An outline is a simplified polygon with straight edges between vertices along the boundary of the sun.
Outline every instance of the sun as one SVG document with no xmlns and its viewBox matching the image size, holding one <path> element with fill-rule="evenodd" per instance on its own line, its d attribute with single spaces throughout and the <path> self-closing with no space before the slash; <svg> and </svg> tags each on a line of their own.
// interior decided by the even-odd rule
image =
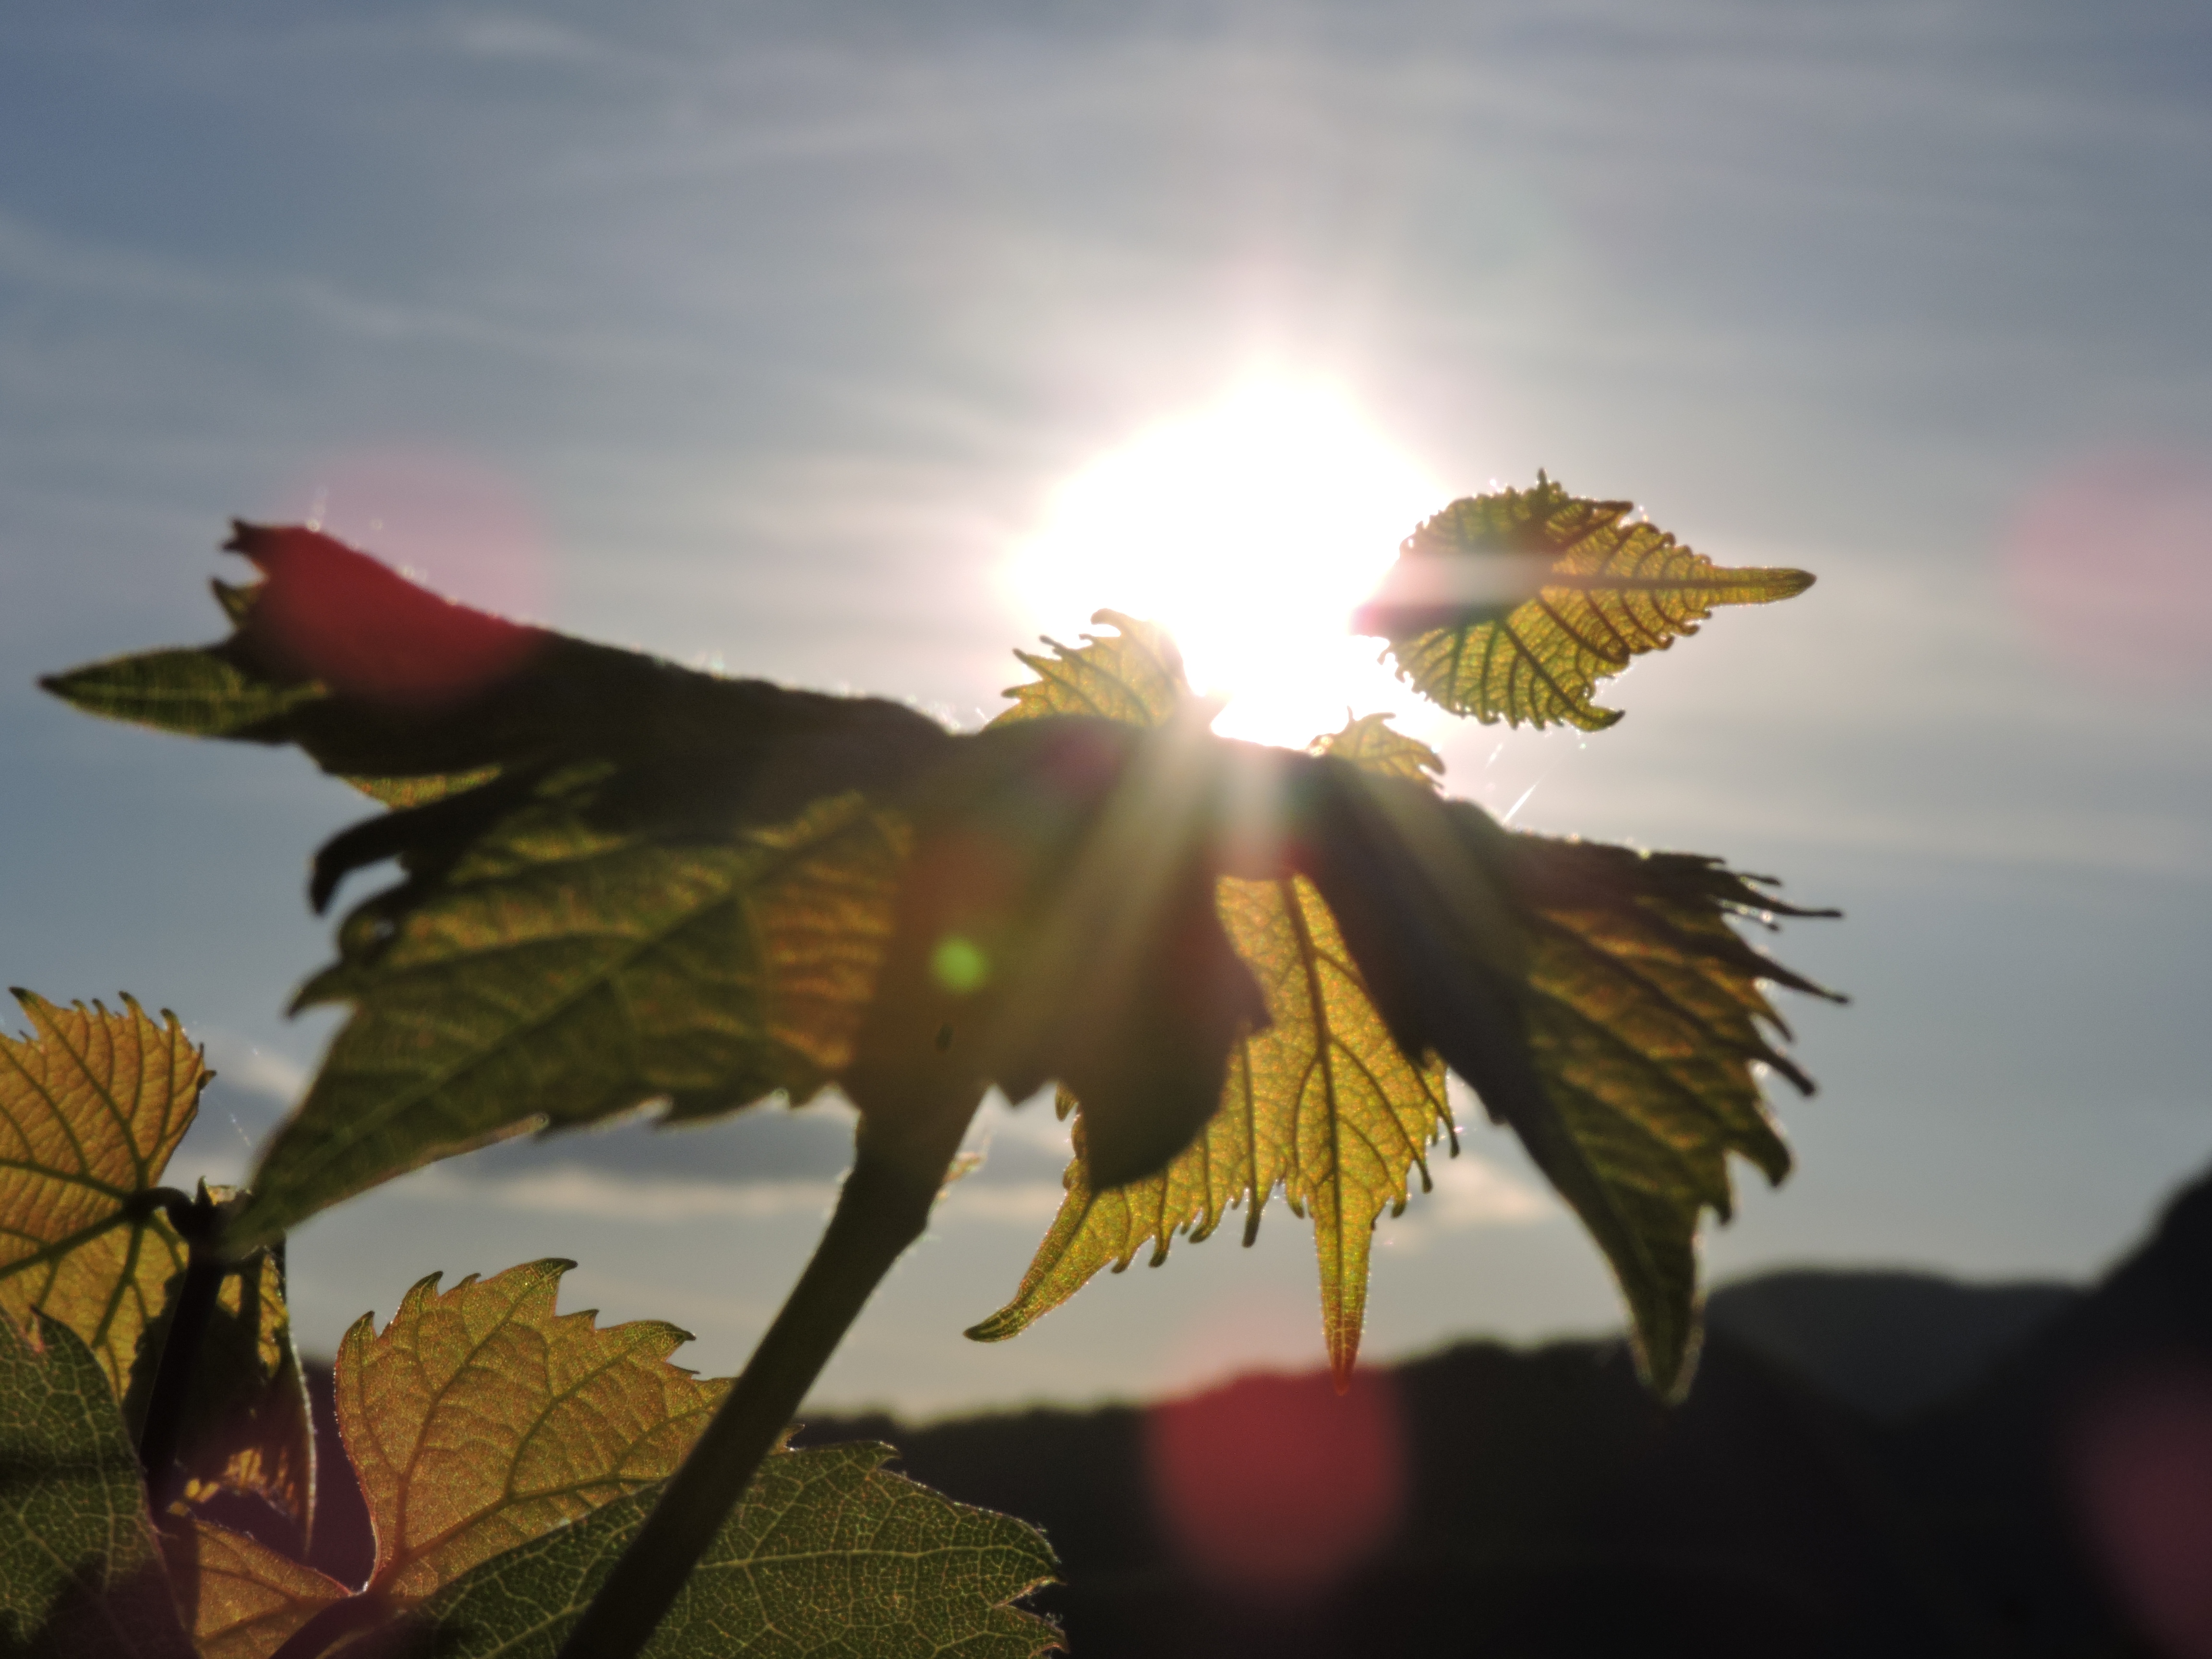
<svg viewBox="0 0 2212 1659">
<path fill-rule="evenodd" d="M 1406 710 L 1413 700 L 1378 659 L 1378 642 L 1350 635 L 1346 619 L 1390 567 L 1401 539 L 1446 500 L 1441 486 L 1377 429 L 1341 391 L 1326 385 L 1272 380 L 1249 384 L 1208 410 L 1163 422 L 1085 466 L 1056 490 L 1042 530 L 1017 550 L 1006 573 L 1015 598 L 1037 629 L 1071 642 L 1097 609 L 1111 608 L 1165 625 L 1181 645 L 1195 689 L 1231 700 L 1214 728 L 1224 735 L 1299 747 L 1356 714 Z"/>
</svg>

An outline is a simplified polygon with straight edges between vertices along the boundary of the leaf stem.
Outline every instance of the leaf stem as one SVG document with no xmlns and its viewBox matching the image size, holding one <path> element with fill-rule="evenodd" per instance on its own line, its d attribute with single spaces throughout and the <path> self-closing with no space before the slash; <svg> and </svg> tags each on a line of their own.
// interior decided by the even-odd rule
<svg viewBox="0 0 2212 1659">
<path fill-rule="evenodd" d="M 726 1400 L 559 1650 L 558 1659 L 632 1659 L 644 1649 L 687 1578 L 792 1420 L 819 1373 L 890 1267 L 923 1231 L 951 1158 L 897 1158 L 872 1153 L 865 1132 L 831 1219 L 803 1273 Z"/>
<path fill-rule="evenodd" d="M 223 1279 L 236 1264 L 227 1261 L 215 1245 L 218 1207 L 204 1190 L 190 1201 L 165 1190 L 155 1194 L 187 1247 L 186 1267 L 169 1319 L 142 1428 L 139 1449 L 151 1508 L 158 1516 L 170 1501 L 192 1376 Z"/>
</svg>

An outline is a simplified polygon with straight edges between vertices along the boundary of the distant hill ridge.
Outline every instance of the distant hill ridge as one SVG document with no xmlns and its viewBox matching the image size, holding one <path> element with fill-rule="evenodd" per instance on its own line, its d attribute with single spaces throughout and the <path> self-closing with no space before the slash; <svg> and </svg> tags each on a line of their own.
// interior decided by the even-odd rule
<svg viewBox="0 0 2212 1659">
<path fill-rule="evenodd" d="M 1529 1350 L 1468 1342 L 1379 1371 L 1406 1445 L 1402 1511 L 1393 1532 L 1343 1576 L 1277 1584 L 1263 1596 L 1211 1577 L 1158 1499 L 1154 1419 L 1179 1407 L 1027 1411 L 911 1427 L 883 1416 L 809 1419 L 803 1442 L 868 1437 L 893 1443 L 917 1479 L 1041 1523 L 1062 1556 L 1067 1582 L 1044 1601 L 1066 1624 L 1074 1659 L 1192 1656 L 1477 1655 L 1522 1659 L 1694 1652 L 1702 1659 L 1987 1656 L 1993 1659 L 2120 1659 L 2155 1650 L 2131 1632 L 2085 1547 L 2064 1471 L 2081 1416 L 2118 1378 L 2192 1355 L 2212 1367 L 2212 1182 L 2179 1194 L 2148 1242 L 2094 1289 L 2039 1283 L 1971 1285 L 1916 1273 L 1796 1270 L 1739 1281 L 1712 1292 L 1707 1346 L 1690 1400 L 1669 1413 L 1642 1393 L 1619 1341 L 1559 1342 Z M 1224 1444 L 1265 1419 L 1297 1426 L 1272 1443 L 1294 1463 L 1331 1418 L 1326 1376 L 1246 1378 L 1199 1398 Z M 1252 1525 L 1331 1501 L 1324 1485 L 1271 1488 L 1258 1462 L 1246 1474 Z M 1239 1476 L 1224 1469 L 1220 1514 L 1234 1517 Z"/>
</svg>

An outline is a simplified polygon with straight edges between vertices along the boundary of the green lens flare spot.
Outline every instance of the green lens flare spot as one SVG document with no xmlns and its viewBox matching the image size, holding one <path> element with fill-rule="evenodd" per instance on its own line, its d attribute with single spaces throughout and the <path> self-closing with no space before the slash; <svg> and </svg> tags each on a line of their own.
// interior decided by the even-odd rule
<svg viewBox="0 0 2212 1659">
<path fill-rule="evenodd" d="M 956 994 L 968 994 L 985 985 L 990 975 L 990 960 L 982 948 L 971 939 L 957 934 L 945 936 L 938 945 L 931 956 L 930 970 L 938 985 Z"/>
</svg>

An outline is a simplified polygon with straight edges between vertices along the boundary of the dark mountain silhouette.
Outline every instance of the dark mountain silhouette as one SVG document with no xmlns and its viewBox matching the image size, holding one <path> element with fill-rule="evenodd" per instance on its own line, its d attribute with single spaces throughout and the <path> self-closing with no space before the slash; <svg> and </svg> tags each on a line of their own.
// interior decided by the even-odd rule
<svg viewBox="0 0 2212 1659">
<path fill-rule="evenodd" d="M 1978 1380 L 1999 1358 L 2083 1297 L 2078 1287 L 2051 1282 L 1967 1285 L 1925 1273 L 1806 1269 L 1771 1273 L 1717 1287 L 1707 1299 L 1707 1326 L 1802 1377 L 1831 1399 L 1884 1421 L 1896 1421 L 1937 1406 Z"/>
<path fill-rule="evenodd" d="M 1618 1341 L 1560 1342 L 1530 1350 L 1474 1341 L 1367 1374 L 1340 1400 L 1323 1374 L 1256 1376 L 1154 1407 L 1022 1411 L 915 1426 L 884 1416 L 809 1419 L 800 1443 L 872 1437 L 897 1445 L 908 1473 L 950 1493 L 1039 1523 L 1063 1559 L 1065 1582 L 1039 1599 L 1064 1624 L 1075 1659 L 1211 1656 L 1463 1655 L 1509 1659 L 1654 1655 L 2099 1659 L 2212 1652 L 2212 1180 L 2180 1194 L 2148 1242 L 2090 1291 L 2042 1284 L 1974 1286 L 1905 1273 L 1784 1272 L 1715 1291 L 1710 1338 L 1688 1401 L 1669 1411 L 1643 1392 Z M 357 1581 L 368 1559 L 364 1519 L 327 1437 L 314 1557 L 328 1571 Z M 326 1372 L 316 1398 L 327 1436 Z"/>
</svg>

